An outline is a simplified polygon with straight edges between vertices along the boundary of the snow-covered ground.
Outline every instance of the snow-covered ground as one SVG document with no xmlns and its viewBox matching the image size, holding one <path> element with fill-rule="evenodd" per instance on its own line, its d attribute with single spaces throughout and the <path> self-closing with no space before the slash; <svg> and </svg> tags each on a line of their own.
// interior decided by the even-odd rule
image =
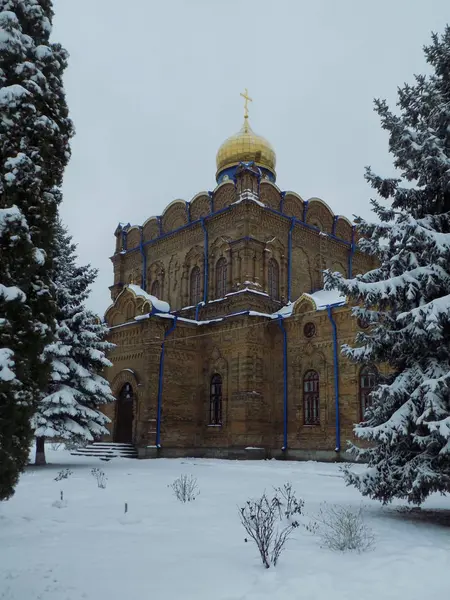
<svg viewBox="0 0 450 600">
<path fill-rule="evenodd" d="M 70 456 L 66 451 L 47 453 L 53 464 L 40 469 L 30 468 L 22 477 L 14 498 L 0 505 L 0 600 L 140 600 L 152 598 L 159 600 L 342 600 L 419 599 L 448 596 L 450 560 L 450 497 L 432 496 L 418 514 L 399 511 L 399 504 L 386 508 L 365 499 L 366 520 L 376 535 L 376 548 L 366 553 L 337 553 L 320 547 L 320 541 L 302 528 L 297 529 L 277 567 L 265 571 L 253 545 L 244 541 L 245 534 L 237 513 L 237 506 L 271 488 L 290 480 L 304 501 L 306 513 L 315 515 L 322 501 L 359 507 L 361 498 L 357 491 L 344 485 L 337 465 L 311 462 L 298 463 L 273 461 L 249 462 L 186 459 L 141 461 L 121 459 L 105 462 L 95 459 Z M 195 502 L 186 505 L 177 501 L 168 485 L 183 472 L 197 477 L 201 493 Z M 90 471 L 94 466 L 103 469 L 108 477 L 106 489 L 100 489 Z M 74 471 L 69 479 L 55 483 L 54 478 L 66 465 Z M 53 506 L 62 489 L 68 504 L 64 509 Z M 129 513 L 124 517 L 124 502 L 129 506 Z"/>
</svg>

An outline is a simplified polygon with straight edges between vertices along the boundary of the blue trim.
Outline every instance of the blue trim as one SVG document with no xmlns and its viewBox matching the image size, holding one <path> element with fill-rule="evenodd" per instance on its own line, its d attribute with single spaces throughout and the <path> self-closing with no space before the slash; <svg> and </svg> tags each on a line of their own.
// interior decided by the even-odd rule
<svg viewBox="0 0 450 600">
<path fill-rule="evenodd" d="M 286 193 L 286 191 L 282 191 L 281 193 L 280 208 L 280 212 L 283 213 L 284 213 L 284 204 Z"/>
<path fill-rule="evenodd" d="M 146 288 L 146 281 L 147 261 L 147 257 L 144 249 L 143 242 L 143 228 L 144 227 L 140 226 L 140 235 L 141 233 L 139 248 L 141 253 L 142 259 L 142 270 L 141 283 L 141 287 L 145 292 Z"/>
<path fill-rule="evenodd" d="M 203 306 L 204 306 L 204 302 L 200 302 L 198 303 L 197 303 L 195 311 L 195 321 L 198 321 L 200 307 Z"/>
<path fill-rule="evenodd" d="M 214 212 L 214 196 L 212 191 L 208 191 L 210 206 L 210 214 L 213 214 Z"/>
<path fill-rule="evenodd" d="M 339 217 L 339 215 L 334 215 L 333 219 L 332 230 L 332 235 L 335 235 L 336 231 L 337 221 Z"/>
<path fill-rule="evenodd" d="M 291 220 L 291 224 L 288 235 L 288 302 L 292 301 L 291 300 L 292 266 L 292 234 L 295 223 L 295 219 L 294 216 Z"/>
<path fill-rule="evenodd" d="M 163 234 L 162 223 L 162 217 L 160 216 L 156 216 L 159 230 L 159 236 L 160 238 Z"/>
<path fill-rule="evenodd" d="M 204 233 L 204 275 L 203 279 L 204 283 L 204 290 L 203 301 L 205 305 L 207 302 L 208 295 L 209 273 L 209 268 L 208 245 L 208 232 L 206 227 L 204 218 L 201 218 L 201 225 L 203 229 Z"/>
<path fill-rule="evenodd" d="M 188 224 L 192 223 L 191 222 L 191 206 L 190 202 L 186 202 L 186 209 Z"/>
<path fill-rule="evenodd" d="M 166 233 L 161 233 L 158 238 L 144 242 L 144 246 L 155 244 L 161 240 L 200 223 L 216 216 L 236 208 L 234 204 L 228 206 L 205 217 L 200 218 L 171 231 Z M 297 218 L 288 216 L 279 211 L 266 206 L 263 209 L 287 220 L 295 219 L 295 223 L 313 231 L 320 231 L 320 229 Z M 350 247 L 351 243 L 330 233 L 324 232 L 328 237 L 337 241 L 340 243 Z M 126 251 L 130 253 L 138 250 L 138 246 Z M 160 229 L 162 228 L 161 217 L 157 217 Z M 304 218 L 306 215 L 306 208 L 307 202 L 306 200 L 304 210 Z"/>
<path fill-rule="evenodd" d="M 158 391 L 157 410 L 156 437 L 155 444 L 157 448 L 161 448 L 161 417 L 162 403 L 163 381 L 164 371 L 165 349 L 165 341 L 168 336 L 173 332 L 176 327 L 178 318 L 179 317 L 175 316 L 173 324 L 164 334 L 163 343 L 162 341 L 161 349 L 159 371 Z"/>
<path fill-rule="evenodd" d="M 288 375 L 287 352 L 287 333 L 284 325 L 282 316 L 278 316 L 278 323 L 282 332 L 283 336 L 283 444 L 282 451 L 286 452 L 288 448 L 288 439 L 287 435 L 288 431 Z"/>
<path fill-rule="evenodd" d="M 254 165 L 254 161 L 247 162 L 249 163 L 241 162 L 239 164 L 228 167 L 222 170 L 216 174 L 216 181 L 218 185 L 224 182 L 225 176 L 228 176 L 228 182 L 235 181 L 236 171 L 241 165 L 248 166 Z M 271 183 L 275 183 L 276 178 L 272 172 L 265 168 L 261 166 L 255 165 L 259 170 Z"/>
<path fill-rule="evenodd" d="M 353 276 L 353 258 L 355 251 L 355 232 L 356 228 L 354 224 L 352 227 L 352 232 L 350 249 L 348 261 L 348 277 L 350 280 Z"/>
<path fill-rule="evenodd" d="M 309 203 L 309 201 L 305 201 L 304 203 L 303 212 L 303 221 L 306 225 L 306 220 Z"/>
<path fill-rule="evenodd" d="M 328 305 L 327 310 L 329 319 L 332 326 L 333 340 L 333 350 L 334 372 L 335 407 L 335 433 L 336 437 L 335 448 L 335 452 L 340 452 L 341 448 L 340 423 L 339 389 L 339 370 L 337 346 L 338 343 L 337 338 L 337 326 L 332 314 L 332 309 L 333 305 Z"/>
</svg>

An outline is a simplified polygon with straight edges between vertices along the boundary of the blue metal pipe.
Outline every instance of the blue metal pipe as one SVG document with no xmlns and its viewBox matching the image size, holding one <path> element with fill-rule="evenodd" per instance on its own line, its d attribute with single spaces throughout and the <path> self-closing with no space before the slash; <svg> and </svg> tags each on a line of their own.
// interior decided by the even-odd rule
<svg viewBox="0 0 450 600">
<path fill-rule="evenodd" d="M 214 212 L 214 196 L 212 191 L 208 191 L 209 200 L 210 204 L 210 214 L 213 214 Z"/>
<path fill-rule="evenodd" d="M 197 303 L 195 311 L 195 320 L 198 321 L 200 307 L 204 305 L 204 303 L 202 302 L 198 302 L 200 303 Z"/>
<path fill-rule="evenodd" d="M 147 258 L 144 247 L 143 242 L 143 229 L 144 228 L 140 227 L 140 243 L 139 247 L 142 258 L 142 269 L 141 286 L 143 290 L 146 290 L 146 280 L 147 262 Z"/>
<path fill-rule="evenodd" d="M 355 227 L 353 224 L 352 229 L 352 233 L 350 249 L 348 261 L 348 277 L 349 279 L 353 277 L 353 258 L 355 251 Z"/>
<path fill-rule="evenodd" d="M 332 327 L 333 343 L 334 378 L 335 402 L 335 430 L 336 440 L 335 451 L 339 452 L 341 448 L 340 423 L 339 389 L 339 369 L 338 356 L 337 343 L 338 345 L 337 336 L 337 326 L 332 314 L 332 305 L 328 305 L 327 308 L 328 316 Z"/>
<path fill-rule="evenodd" d="M 191 206 L 189 202 L 186 202 L 186 211 L 188 223 L 189 225 L 191 222 Z"/>
<path fill-rule="evenodd" d="M 206 305 L 207 302 L 209 277 L 208 242 L 208 232 L 205 224 L 204 217 L 201 220 L 201 225 L 203 229 L 204 233 L 204 294 L 203 301 Z"/>
<path fill-rule="evenodd" d="M 165 342 L 168 336 L 173 332 L 176 327 L 178 317 L 175 315 L 173 324 L 164 334 L 164 338 L 161 347 L 158 388 L 157 411 L 156 436 L 156 440 L 155 444 L 157 448 L 161 448 L 161 419 L 162 401 L 163 383 L 164 371 L 165 349 Z"/>
<path fill-rule="evenodd" d="M 304 203 L 303 212 L 303 222 L 306 224 L 307 213 L 309 204 L 309 201 L 305 201 Z"/>
<path fill-rule="evenodd" d="M 286 191 L 282 191 L 281 193 L 280 208 L 280 212 L 283 213 L 284 211 L 284 204 L 286 193 Z"/>
<path fill-rule="evenodd" d="M 286 453 L 288 446 L 288 439 L 287 435 L 288 431 L 288 381 L 287 344 L 287 333 L 283 321 L 283 319 L 280 315 L 278 318 L 278 323 L 282 332 L 283 336 L 283 444 L 282 451 Z"/>
<path fill-rule="evenodd" d="M 291 274 L 292 268 L 292 234 L 295 223 L 295 219 L 294 216 L 291 220 L 291 223 L 288 236 L 288 295 L 288 302 L 292 301 L 291 300 L 291 282 L 292 278 Z"/>
<path fill-rule="evenodd" d="M 337 221 L 339 217 L 339 215 L 335 215 L 333 218 L 332 228 L 332 232 L 331 232 L 335 237 L 336 231 Z"/>
</svg>

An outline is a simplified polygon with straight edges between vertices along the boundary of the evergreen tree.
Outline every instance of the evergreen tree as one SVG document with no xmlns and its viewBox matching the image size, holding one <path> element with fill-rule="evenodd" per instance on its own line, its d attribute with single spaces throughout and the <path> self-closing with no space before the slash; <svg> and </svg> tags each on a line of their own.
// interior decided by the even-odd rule
<svg viewBox="0 0 450 600">
<path fill-rule="evenodd" d="M 367 168 L 366 178 L 382 199 L 389 201 L 387 208 L 378 201 L 371 201 L 380 223 L 359 222 L 362 251 L 377 257 L 379 266 L 365 275 L 350 279 L 326 272 L 326 288 L 337 287 L 357 305 L 353 312 L 371 325 L 357 335 L 355 347 L 344 346 L 342 352 L 358 363 L 383 363 L 389 366 L 389 375 L 381 379 L 371 395 L 373 405 L 365 416 L 365 421 L 354 427 L 357 437 L 369 443 L 365 448 L 350 448 L 357 458 L 368 461 L 368 468 L 362 473 L 345 472 L 347 483 L 356 486 L 361 493 L 386 503 L 397 497 L 419 505 L 431 492 L 450 492 L 450 27 L 447 26 L 442 36 L 433 34 L 431 44 L 423 49 L 432 74 L 416 76 L 414 85 L 404 85 L 398 92 L 398 114 L 391 111 L 385 101 L 375 101 L 375 107 L 389 136 L 389 146 L 399 178 L 381 178 Z"/>
<path fill-rule="evenodd" d="M 102 405 L 114 401 L 109 384 L 100 374 L 103 369 L 112 365 L 104 354 L 112 349 L 113 345 L 106 341 L 107 329 L 92 312 L 85 309 L 84 304 L 88 296 L 90 286 L 96 278 L 97 271 L 89 266 L 76 266 L 76 248 L 65 228 L 60 223 L 57 228 L 54 262 L 54 281 L 57 291 L 56 340 L 45 348 L 46 359 L 51 362 L 52 370 L 48 387 L 40 403 L 33 421 L 38 441 L 36 449 L 36 462 L 41 465 L 45 460 L 44 445 L 43 441 L 45 437 L 55 437 L 77 443 L 91 441 L 108 432 L 104 425 L 110 421 L 98 408 Z"/>
<path fill-rule="evenodd" d="M 53 339 L 55 306 L 50 275 L 52 242 L 64 169 L 70 157 L 69 140 L 73 132 L 62 85 L 62 75 L 67 63 L 67 55 L 60 45 L 49 42 L 53 14 L 51 0 L 0 0 L 0 333 L 0 500 L 11 497 L 20 474 L 27 462 L 32 435 L 30 420 L 40 393 L 48 379 L 48 366 L 43 358 L 43 349 Z"/>
</svg>

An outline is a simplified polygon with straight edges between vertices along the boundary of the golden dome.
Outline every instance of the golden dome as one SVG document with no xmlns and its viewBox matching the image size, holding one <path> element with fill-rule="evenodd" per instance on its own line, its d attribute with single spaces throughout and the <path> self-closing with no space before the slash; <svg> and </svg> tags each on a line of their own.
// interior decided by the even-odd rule
<svg viewBox="0 0 450 600">
<path fill-rule="evenodd" d="M 248 117 L 245 116 L 244 123 L 240 131 L 236 134 L 228 138 L 219 148 L 216 158 L 217 171 L 218 173 L 227 168 L 235 166 L 242 162 L 253 162 L 259 167 L 267 169 L 275 176 L 276 157 L 275 152 L 271 145 L 267 140 L 253 132 L 248 122 Z"/>
</svg>

